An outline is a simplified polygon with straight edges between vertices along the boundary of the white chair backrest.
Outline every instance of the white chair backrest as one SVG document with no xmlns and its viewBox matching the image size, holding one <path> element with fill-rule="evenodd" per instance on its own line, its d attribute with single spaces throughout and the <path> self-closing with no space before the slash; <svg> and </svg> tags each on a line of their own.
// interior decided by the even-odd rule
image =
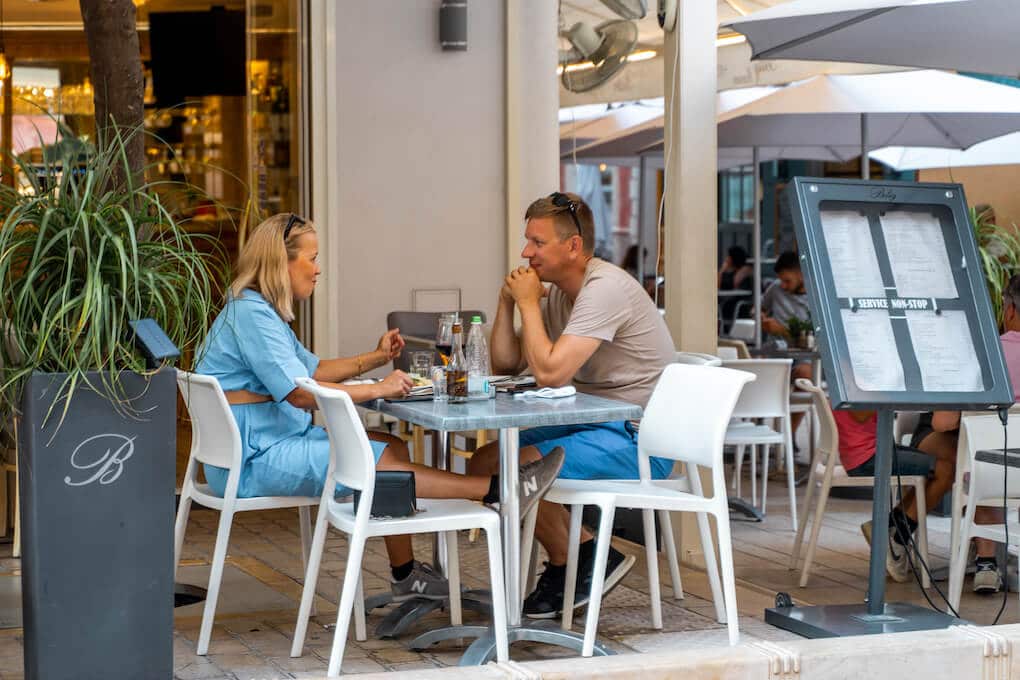
<svg viewBox="0 0 1020 680">
<path fill-rule="evenodd" d="M 736 319 L 731 326 L 729 332 L 729 337 L 747 342 L 753 341 L 755 337 L 755 322 L 750 319 Z"/>
<path fill-rule="evenodd" d="M 747 359 L 722 361 L 722 367 L 750 372 L 756 375 L 756 380 L 744 388 L 733 412 L 733 417 L 747 418 L 756 417 L 786 417 L 789 413 L 790 379 L 792 367 L 792 359 Z"/>
<path fill-rule="evenodd" d="M 908 445 L 917 426 L 921 413 L 912 411 L 897 411 L 894 425 L 894 437 L 895 443 L 902 445 Z"/>
<path fill-rule="evenodd" d="M 723 360 L 736 360 L 740 358 L 738 349 L 733 346 L 717 346 L 717 356 Z"/>
<path fill-rule="evenodd" d="M 974 456 L 977 451 L 987 449 L 1002 450 L 1005 435 L 1009 448 L 1016 448 L 1020 442 L 1020 415 L 1011 413 L 1005 433 L 997 414 L 969 415 L 962 417 L 958 451 L 966 451 L 972 472 L 969 496 L 975 500 L 995 498 L 1003 498 L 1003 483 L 1002 468 L 995 465 L 993 474 L 974 475 Z M 1020 468 L 1009 467 L 1006 482 L 1007 498 L 1020 498 Z"/>
<path fill-rule="evenodd" d="M 332 476 L 336 482 L 354 490 L 361 490 L 366 501 L 371 504 L 371 493 L 374 489 L 375 471 L 375 459 L 370 443 L 357 411 L 350 397 L 346 392 L 322 386 L 310 378 L 297 378 L 296 383 L 313 394 L 325 420 L 330 443 Z M 332 493 L 327 481 L 325 492 Z"/>
<path fill-rule="evenodd" d="M 819 435 L 818 450 L 823 456 L 822 460 L 828 463 L 831 458 L 834 464 L 839 461 L 839 439 L 838 430 L 830 403 L 824 391 L 813 384 L 809 379 L 798 379 L 794 381 L 798 389 L 810 393 L 814 410 L 818 417 L 819 423 Z"/>
<path fill-rule="evenodd" d="M 706 353 L 688 352 L 677 351 L 675 358 L 675 362 L 681 364 L 711 366 L 720 366 L 721 362 L 720 357 Z"/>
<path fill-rule="evenodd" d="M 655 456 L 712 467 L 721 466 L 723 441 L 733 407 L 746 383 L 755 380 L 754 374 L 715 367 L 678 364 L 671 364 L 665 368 L 644 411 L 639 432 L 638 447 L 642 456 Z"/>
<path fill-rule="evenodd" d="M 214 377 L 177 370 L 177 382 L 192 421 L 192 445 L 191 454 L 197 461 L 226 469 L 239 469 L 242 458 L 242 448 L 238 426 L 218 380 Z"/>
</svg>

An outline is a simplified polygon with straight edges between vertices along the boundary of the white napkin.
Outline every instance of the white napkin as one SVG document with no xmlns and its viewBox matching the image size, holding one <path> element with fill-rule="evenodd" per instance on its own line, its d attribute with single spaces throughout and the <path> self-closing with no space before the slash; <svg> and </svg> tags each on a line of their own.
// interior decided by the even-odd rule
<svg viewBox="0 0 1020 680">
<path fill-rule="evenodd" d="M 575 395 L 576 391 L 575 387 L 571 385 L 567 385 L 559 388 L 544 387 L 537 390 L 531 390 L 515 394 L 514 398 L 528 398 L 532 397 L 539 398 L 549 398 L 547 399 L 567 397 Z"/>
</svg>

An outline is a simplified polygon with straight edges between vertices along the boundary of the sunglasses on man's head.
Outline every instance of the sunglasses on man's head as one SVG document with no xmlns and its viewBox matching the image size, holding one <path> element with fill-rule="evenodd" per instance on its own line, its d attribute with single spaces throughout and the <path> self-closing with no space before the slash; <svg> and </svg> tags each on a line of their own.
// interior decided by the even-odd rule
<svg viewBox="0 0 1020 680">
<path fill-rule="evenodd" d="M 583 237 L 583 232 L 577 214 L 578 203 L 570 199 L 566 194 L 559 192 L 553 192 L 549 197 L 552 201 L 553 205 L 559 208 L 567 208 L 576 227 L 579 235 Z"/>
<path fill-rule="evenodd" d="M 306 224 L 306 220 L 293 213 L 291 213 L 284 230 L 283 235 L 284 242 L 287 240 L 291 231 L 295 225 L 300 226 Z"/>
</svg>

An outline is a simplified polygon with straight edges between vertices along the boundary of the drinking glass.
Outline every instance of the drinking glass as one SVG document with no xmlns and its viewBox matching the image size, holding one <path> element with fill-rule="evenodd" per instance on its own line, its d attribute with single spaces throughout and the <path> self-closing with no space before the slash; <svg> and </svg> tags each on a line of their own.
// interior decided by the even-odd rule
<svg viewBox="0 0 1020 680">
<path fill-rule="evenodd" d="M 457 319 L 457 312 L 441 313 L 438 320 L 436 339 L 436 348 L 440 355 L 440 360 L 445 364 L 447 360 L 451 357 L 453 337 L 453 326 Z"/>
<path fill-rule="evenodd" d="M 411 354 L 411 359 L 410 368 L 413 375 L 425 380 L 431 380 L 431 371 L 433 364 L 433 352 L 429 351 L 416 351 Z"/>
</svg>

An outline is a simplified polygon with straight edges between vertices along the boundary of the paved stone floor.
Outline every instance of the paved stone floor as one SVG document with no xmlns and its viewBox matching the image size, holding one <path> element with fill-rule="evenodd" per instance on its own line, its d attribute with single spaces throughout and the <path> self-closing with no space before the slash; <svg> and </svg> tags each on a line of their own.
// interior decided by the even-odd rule
<svg viewBox="0 0 1020 680">
<path fill-rule="evenodd" d="M 289 510 L 240 514 L 235 521 L 209 654 L 202 658 L 194 653 L 201 617 L 201 604 L 178 609 L 175 620 L 175 679 L 189 680 L 229 678 L 241 680 L 324 677 L 331 643 L 340 578 L 345 566 L 347 540 L 337 533 L 329 536 L 317 590 L 318 616 L 311 620 L 304 657 L 291 659 L 289 653 L 303 578 L 297 512 Z M 615 652 L 628 653 L 683 647 L 727 644 L 725 627 L 716 623 L 703 574 L 684 570 L 685 600 L 673 600 L 667 572 L 664 568 L 664 629 L 661 633 L 651 629 L 643 559 L 635 570 L 604 602 L 600 636 Z M 377 640 L 370 634 L 387 610 L 382 609 L 368 613 L 369 639 L 364 642 L 349 640 L 343 664 L 344 674 L 447 666 L 457 664 L 463 649 L 448 642 L 421 653 L 407 650 L 404 644 L 410 635 L 447 624 L 447 614 L 433 611 L 400 640 Z M 196 508 L 189 523 L 179 580 L 205 586 L 218 513 Z M 488 568 L 483 542 L 470 543 L 465 532 L 460 539 L 462 577 L 465 587 L 486 587 Z M 364 564 L 365 596 L 388 589 L 388 565 L 382 541 L 370 540 Z M 0 679 L 23 678 L 21 628 L 0 630 Z M 523 661 L 566 655 L 565 650 L 521 642 L 513 647 L 513 659 Z M 784 639 L 790 635 L 749 617 L 741 617 L 741 629 L 746 638 Z M 21 561 L 10 558 L 10 544 L 0 545 L 0 578 L 17 578 Z M 417 556 L 430 555 L 430 539 L 423 537 L 414 541 Z M 484 622 L 481 616 L 465 610 L 465 622 Z M 622 547 L 638 554 L 629 543 Z"/>
<path fill-rule="evenodd" d="M 234 524 L 209 656 L 201 657 L 194 654 L 202 604 L 177 609 L 175 623 L 175 678 L 182 680 L 212 679 L 261 680 L 284 678 L 320 678 L 325 676 L 341 574 L 345 568 L 346 538 L 331 532 L 317 589 L 318 616 L 312 619 L 303 658 L 290 659 L 289 652 L 303 579 L 297 510 L 240 514 Z M 795 639 L 793 635 L 763 623 L 763 608 L 771 606 L 776 590 L 789 590 L 798 600 L 815 603 L 860 601 L 867 572 L 867 548 L 857 528 L 871 508 L 868 501 L 833 500 L 828 512 L 820 546 L 817 573 L 808 589 L 796 588 L 797 573 L 785 568 L 792 540 L 782 482 L 770 483 L 769 515 L 761 525 L 733 520 L 742 641 Z M 705 575 L 697 570 L 683 569 L 685 600 L 673 600 L 667 570 L 662 563 L 664 630 L 651 629 L 643 549 L 618 541 L 617 546 L 638 556 L 638 563 L 623 583 L 604 600 L 599 638 L 619 654 L 727 645 L 726 629 L 716 622 Z M 345 674 L 455 666 L 463 650 L 449 642 L 420 653 L 407 650 L 404 643 L 414 634 L 447 624 L 446 615 L 440 611 L 430 614 L 399 640 L 378 640 L 370 634 L 387 610 L 369 612 L 369 638 L 366 642 L 348 641 L 343 667 Z M 179 580 L 205 586 L 218 513 L 197 508 L 191 515 Z M 7 616 L 18 616 L 16 594 L 21 561 L 11 558 L 11 544 L 0 544 L 0 626 Z M 482 542 L 470 543 L 466 534 L 460 536 L 462 578 L 467 588 L 487 586 L 487 555 Z M 21 628 L 0 629 L 0 680 L 23 677 Z M 363 566 L 366 595 L 388 590 L 388 565 L 382 541 L 370 540 Z M 991 623 L 1001 598 L 976 598 L 965 591 L 966 616 L 979 623 Z M 519 643 L 511 649 L 514 661 L 526 661 L 570 654 L 549 646 Z M 943 558 L 948 544 L 946 520 L 931 520 L 930 535 L 934 553 Z M 890 598 L 924 603 L 916 585 L 890 585 Z M 1002 623 L 1017 622 L 1016 595 L 1011 595 Z M 431 539 L 421 537 L 415 541 L 416 555 L 428 559 Z M 465 610 L 465 622 L 482 622 L 481 616 Z"/>
</svg>

